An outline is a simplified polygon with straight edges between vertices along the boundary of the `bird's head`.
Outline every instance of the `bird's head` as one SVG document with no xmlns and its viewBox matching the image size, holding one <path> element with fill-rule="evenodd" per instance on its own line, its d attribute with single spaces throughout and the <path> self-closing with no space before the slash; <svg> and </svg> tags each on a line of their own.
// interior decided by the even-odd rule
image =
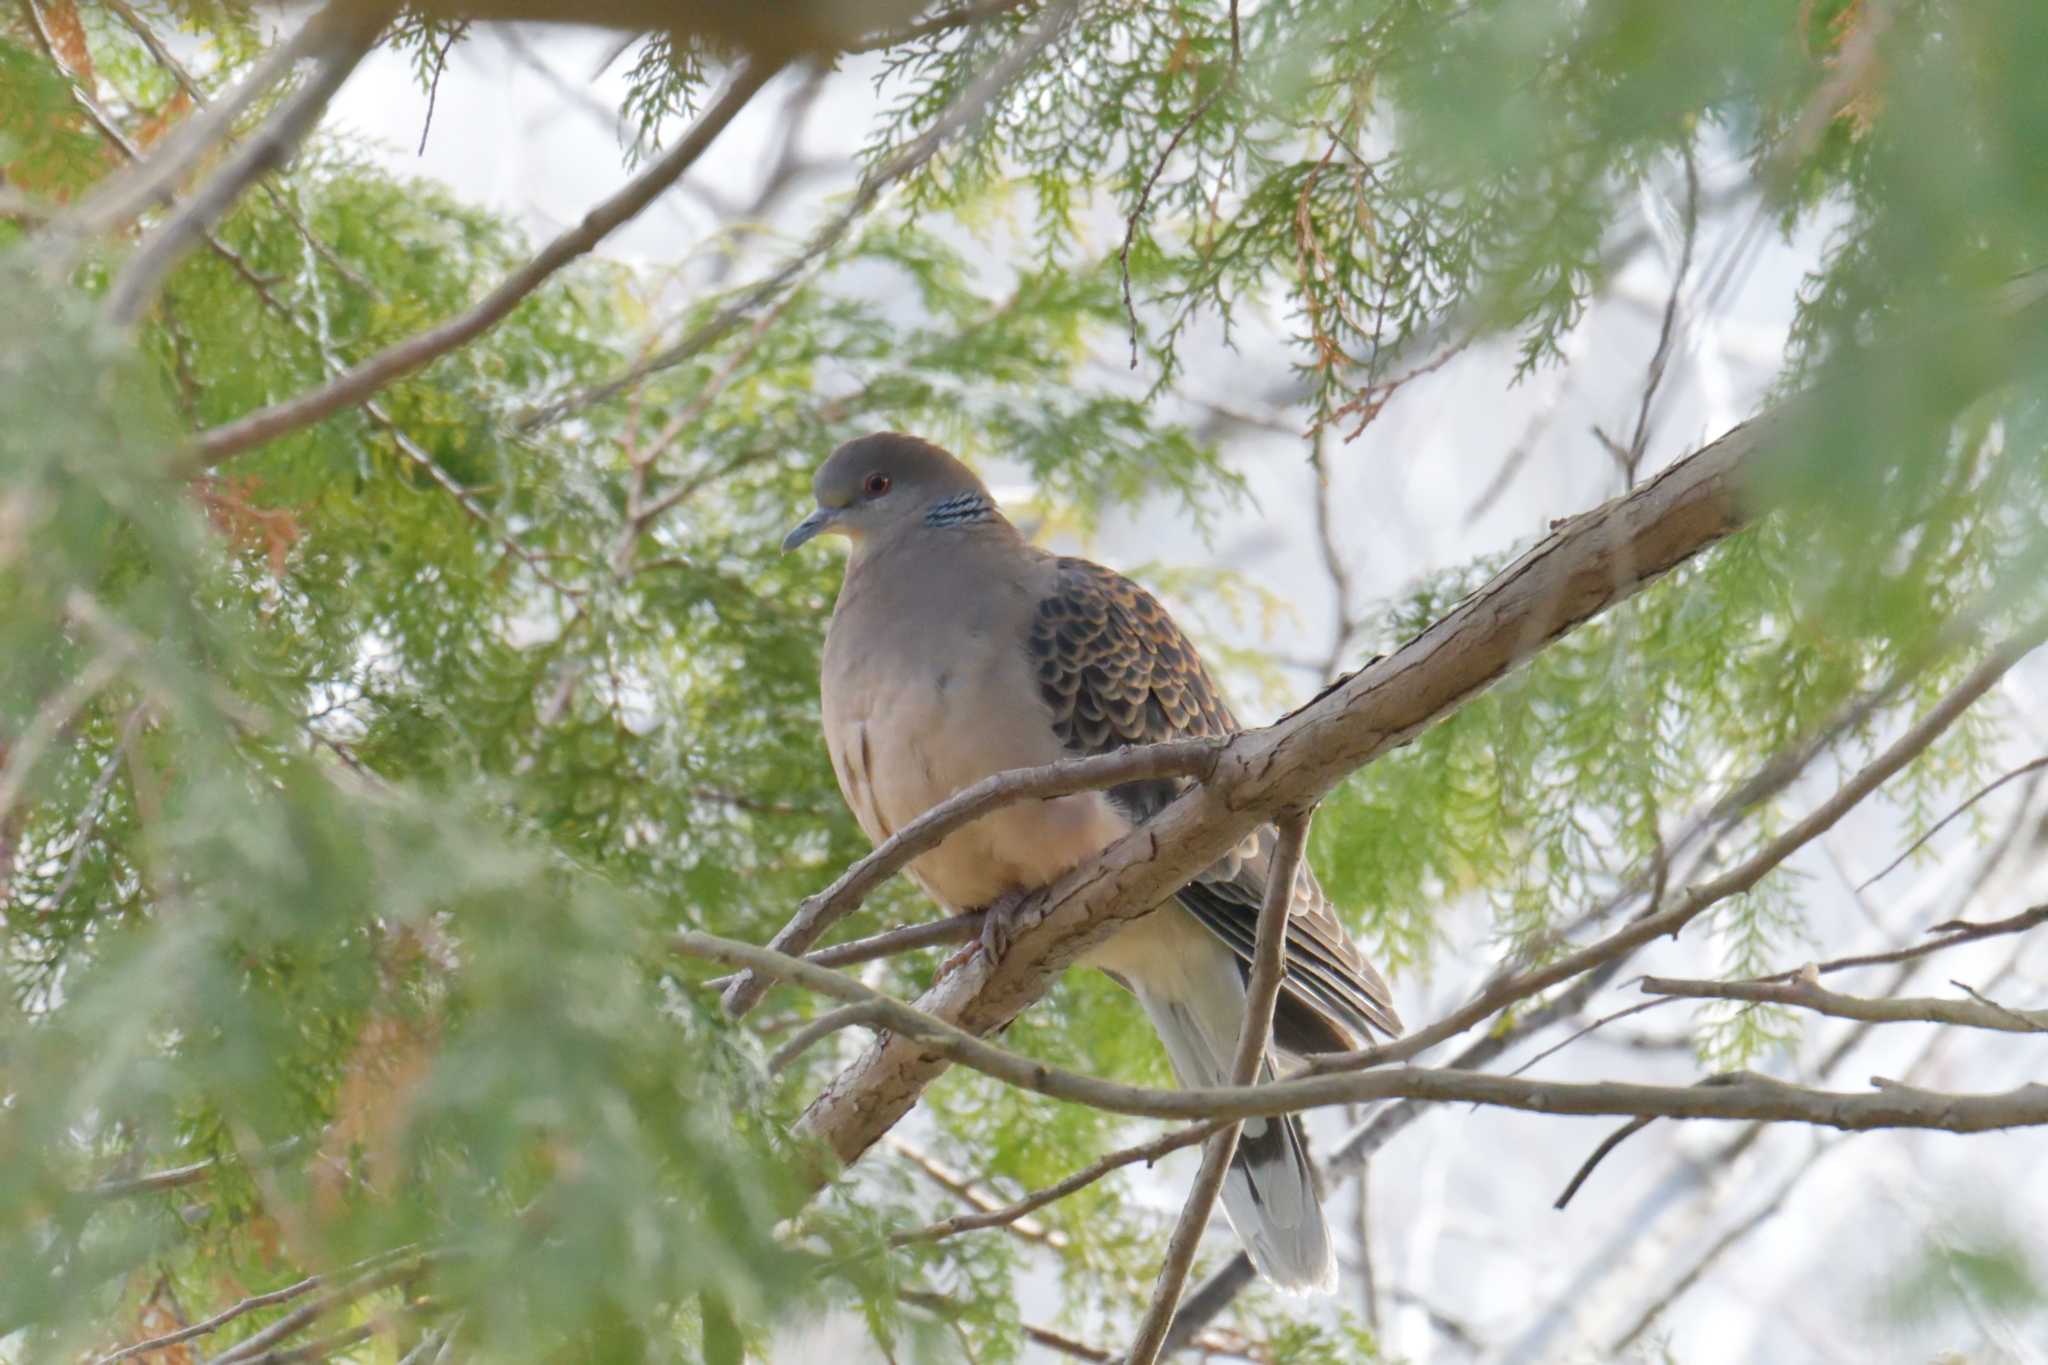
<svg viewBox="0 0 2048 1365">
<path fill-rule="evenodd" d="M 883 431 L 842 444 L 817 471 L 813 483 L 817 509 L 790 531 L 781 545 L 785 553 L 824 533 L 847 536 L 857 547 L 879 543 L 917 527 L 937 529 L 1000 519 L 985 485 L 966 465 L 935 444 L 905 434 Z"/>
</svg>

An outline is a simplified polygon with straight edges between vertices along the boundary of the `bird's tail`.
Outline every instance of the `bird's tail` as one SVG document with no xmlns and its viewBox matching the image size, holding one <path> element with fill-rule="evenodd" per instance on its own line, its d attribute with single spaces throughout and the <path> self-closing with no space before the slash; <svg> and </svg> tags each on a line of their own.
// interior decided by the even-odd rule
<svg viewBox="0 0 2048 1365">
<path fill-rule="evenodd" d="M 1221 1194 L 1224 1209 L 1254 1267 L 1282 1290 L 1295 1293 L 1334 1292 L 1337 1280 L 1336 1264 L 1297 1117 L 1246 1119 Z M 1174 974 L 1173 989 L 1163 991 L 1159 981 L 1133 983 L 1183 1087 L 1228 1086 L 1230 1065 L 1246 1003 L 1243 981 L 1230 951 L 1218 942 L 1214 953 Z M 1270 1059 L 1262 1068 L 1262 1080 L 1273 1074 Z"/>
</svg>

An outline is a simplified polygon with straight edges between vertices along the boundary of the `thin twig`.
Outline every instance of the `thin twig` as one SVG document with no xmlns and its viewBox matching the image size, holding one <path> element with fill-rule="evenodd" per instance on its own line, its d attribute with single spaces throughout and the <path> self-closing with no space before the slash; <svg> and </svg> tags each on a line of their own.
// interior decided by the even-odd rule
<svg viewBox="0 0 2048 1365">
<path fill-rule="evenodd" d="M 978 123 L 989 107 L 1060 35 L 1079 6 L 1079 0 L 1056 0 L 1046 6 L 1034 28 L 963 93 L 926 131 L 863 178 L 849 202 L 792 257 L 674 345 L 631 366 L 611 380 L 553 401 L 519 421 L 518 430 L 527 434 L 625 392 L 649 376 L 685 363 L 721 340 L 760 307 L 822 263 L 861 218 L 880 201 L 883 191 L 914 173 L 934 157 L 954 135 Z"/>
<path fill-rule="evenodd" d="M 1233 1056 L 1230 1075 L 1233 1087 L 1249 1087 L 1267 1066 L 1274 1014 L 1284 976 L 1288 922 L 1308 834 L 1309 816 L 1303 811 L 1277 821 L 1278 842 L 1269 866 L 1246 989 L 1245 1011 Z M 1122 1365 L 1155 1365 L 1179 1305 L 1195 1253 L 1207 1227 L 1238 1144 L 1241 1124 L 1229 1123 L 1207 1140 L 1201 1164 L 1169 1243 L 1150 1302 Z"/>
<path fill-rule="evenodd" d="M 59 232 L 80 240 L 97 237 L 158 204 L 168 203 L 172 188 L 215 146 L 231 137 L 235 124 L 301 60 L 312 56 L 335 40 L 336 29 L 347 28 L 338 18 L 347 5 L 340 2 L 319 10 L 289 39 L 272 47 L 255 63 L 234 90 L 194 118 L 186 120 L 155 146 L 147 160 L 99 184 L 88 198 L 52 225 Z"/>
<path fill-rule="evenodd" d="M 104 0 L 105 4 L 142 43 L 157 63 L 170 74 L 194 105 L 202 111 L 210 107 L 212 101 L 203 87 L 150 24 L 127 0 Z M 341 277 L 355 287 L 375 296 L 382 292 L 375 285 L 346 262 L 333 247 L 316 234 L 290 197 L 267 179 L 260 184 L 266 195 L 291 224 L 305 242 Z"/>
<path fill-rule="evenodd" d="M 1153 191 L 1171 158 L 1188 135 L 1239 80 L 1242 62 L 1238 0 L 1229 0 L 1229 17 L 1232 34 L 1232 61 L 1230 69 L 1207 96 L 1198 101 L 1158 155 L 1141 187 L 1138 197 L 1126 220 L 1125 231 L 1118 253 L 1119 278 L 1129 331 L 1130 368 L 1136 369 L 1139 362 L 1138 321 L 1134 305 L 1129 267 L 1130 252 Z"/>
<path fill-rule="evenodd" d="M 238 197 L 258 179 L 284 163 L 299 146 L 345 81 L 374 44 L 390 11 L 383 2 L 340 6 L 321 12 L 348 16 L 336 22 L 328 42 L 314 56 L 316 66 L 310 77 L 272 111 L 265 121 L 183 206 L 151 232 L 115 279 L 103 306 L 107 317 L 122 327 L 135 322 L 156 294 L 163 280 L 188 251 L 205 239 Z"/>
<path fill-rule="evenodd" d="M 2048 755 L 2043 755 L 1999 777 L 1979 789 L 1925 832 L 1882 869 L 1855 887 L 1856 892 L 1864 891 L 1895 870 L 1951 823 L 1960 817 L 1982 800 L 2010 782 L 2048 767 Z"/>
<path fill-rule="evenodd" d="M 333 1310 L 418 1276 L 439 1256 L 432 1252 L 424 1252 L 400 1264 L 366 1273 L 319 1296 L 245 1339 L 213 1359 L 210 1365 L 254 1365 L 255 1359 L 264 1359 L 264 1353 Z"/>
<path fill-rule="evenodd" d="M 2010 1021 L 2013 1031 L 2032 1032 L 2048 1032 L 2048 1011 L 2021 1011 L 1992 1000 L 1975 988 L 1961 981 L 1952 978 L 1950 983 L 1965 992 L 1971 999 L 1995 1014 Z M 1993 1027 L 1988 1024 L 1982 1026 Z"/>
<path fill-rule="evenodd" d="M 100 1359 L 95 1365 L 111 1365 L 134 1356 L 169 1348 L 211 1333 L 248 1313 L 301 1297 L 331 1282 L 331 1276 L 314 1275 L 279 1289 L 247 1297 L 212 1317 L 165 1335 L 134 1343 Z M 349 1268 L 364 1273 L 357 1285 L 373 1280 L 379 1272 L 375 1268 L 394 1259 L 413 1255 L 417 1248 L 405 1246 L 366 1259 Z M 229 1355 L 247 1345 L 246 1341 L 232 1348 Z"/>
<path fill-rule="evenodd" d="M 1649 362 L 1632 434 L 1626 446 L 1619 446 L 1595 429 L 1619 463 L 1626 486 L 1634 486 L 1643 461 L 1651 433 L 1651 409 L 1665 376 L 1677 336 L 1676 325 L 1682 294 L 1692 263 L 1699 219 L 1700 181 L 1690 140 L 1681 149 L 1687 189 L 1680 253 L 1661 316 L 1658 341 Z"/>
<path fill-rule="evenodd" d="M 942 843 L 951 833 L 1001 807 L 1027 800 L 1044 800 L 1111 787 L 1135 780 L 1182 777 L 1199 779 L 1211 771 L 1224 742 L 1210 737 L 1174 741 L 996 774 L 954 794 L 906 825 L 816 896 L 807 898 L 769 946 L 781 954 L 803 953 L 834 923 L 857 908 L 867 896 L 919 856 Z M 745 1014 L 765 993 L 768 983 L 744 973 L 724 991 L 725 1009 L 736 1018 Z"/>
<path fill-rule="evenodd" d="M 767 1067 L 771 1074 L 780 1073 L 793 1063 L 807 1050 L 823 1039 L 849 1027 L 864 1025 L 880 1026 L 886 1019 L 876 1002 L 866 1001 L 849 1004 L 827 1012 L 809 1021 L 771 1055 Z"/>
<path fill-rule="evenodd" d="M 1645 1116 L 1632 1119 L 1617 1129 L 1602 1141 L 1584 1161 L 1553 1203 L 1553 1208 L 1559 1210 L 1566 1208 L 1577 1192 L 1599 1164 L 1626 1139 L 1647 1127 L 1655 1121 L 1653 1117 Z"/>
<path fill-rule="evenodd" d="M 549 243 L 466 311 L 393 345 L 320 386 L 200 434 L 190 452 L 199 463 L 212 466 L 281 435 L 299 429 L 364 400 L 393 381 L 419 369 L 487 331 L 564 266 L 587 253 L 614 230 L 630 220 L 693 165 L 730 122 L 780 68 L 773 62 L 750 62 L 737 70 L 720 98 L 708 107 L 676 145 Z"/>
<path fill-rule="evenodd" d="M 1927 1023 L 2010 1032 L 2037 1032 L 2048 1030 L 2048 1011 L 2022 1011 L 1979 999 L 1951 1000 L 1929 997 L 1867 998 L 1830 991 L 1817 985 L 1817 973 L 1787 982 L 1702 980 L 1644 977 L 1639 986 L 1645 993 L 1666 998 L 1719 999 L 1790 1006 L 1829 1016 L 1875 1023 Z M 1953 983 L 1974 996 L 1968 987 Z"/>
<path fill-rule="evenodd" d="M 1029 4 L 1033 0 L 985 0 L 979 4 L 971 4 L 915 22 L 904 27 L 861 40 L 845 48 L 844 53 L 851 55 L 886 50 L 921 38 L 976 25 Z"/>
<path fill-rule="evenodd" d="M 0 762 L 0 827 L 5 825 L 43 754 L 94 697 L 120 674 L 130 658 L 127 653 L 111 648 L 93 658 L 70 682 L 45 699 L 20 735 L 4 747 L 4 762 Z"/>
<path fill-rule="evenodd" d="M 247 1297 L 212 1317 L 169 1333 L 132 1344 L 100 1359 L 96 1365 L 111 1365 L 134 1356 L 166 1349 L 211 1333 L 249 1312 L 295 1299 L 313 1291 L 326 1282 L 322 1276 L 312 1276 L 274 1291 Z"/>
<path fill-rule="evenodd" d="M 1497 982 L 1437 1024 L 1381 1046 L 1313 1059 L 1312 1070 L 1331 1070 L 1373 1066 L 1410 1058 L 1492 1016 L 1502 1008 L 1571 978 L 1618 955 L 1668 934 L 1674 935 L 1711 907 L 1752 887 L 1787 858 L 1825 832 L 1927 748 L 2012 667 L 2038 644 L 2043 630 L 2039 623 L 1996 647 L 1971 673 L 1903 734 L 1820 805 L 1736 867 L 1707 882 L 1693 886 L 1668 909 L 1641 916 L 1605 938 L 1540 967 Z"/>
<path fill-rule="evenodd" d="M 1845 957 L 1815 964 L 1814 970 L 1821 975 L 1852 968 L 1908 962 L 1963 943 L 2028 931 L 2048 922 L 2048 904 L 2042 904 L 2002 920 L 1979 923 L 1952 921 L 1932 927 L 1929 932 L 1938 933 L 1941 937 L 1906 948 L 1886 952 Z"/>
<path fill-rule="evenodd" d="M 1141 1162 L 1149 1166 L 1166 1155 L 1209 1137 L 1228 1121 L 1212 1119 L 1170 1131 L 1154 1140 L 1114 1151 L 1057 1182 L 1006 1206 L 950 1217 L 925 1227 L 892 1235 L 890 1244 L 897 1247 L 938 1241 L 968 1231 L 1007 1226 L 1102 1179 L 1120 1168 Z"/>
<path fill-rule="evenodd" d="M 997 1213 L 1004 1208 L 1002 1201 L 976 1186 L 970 1178 L 948 1167 L 930 1154 L 918 1148 L 898 1135 L 892 1134 L 888 1140 L 891 1148 L 934 1184 L 981 1214 Z M 1027 1215 L 999 1224 L 1008 1232 L 1025 1240 L 1058 1248 L 1066 1246 L 1066 1239 Z"/>
<path fill-rule="evenodd" d="M 906 926 L 803 954 L 804 960 L 830 967 L 851 965 L 934 946 L 971 943 L 978 940 L 984 918 L 983 912 L 974 911 L 920 924 Z M 742 978 L 743 973 L 709 979 L 705 984 L 708 988 L 723 991 Z"/>
</svg>

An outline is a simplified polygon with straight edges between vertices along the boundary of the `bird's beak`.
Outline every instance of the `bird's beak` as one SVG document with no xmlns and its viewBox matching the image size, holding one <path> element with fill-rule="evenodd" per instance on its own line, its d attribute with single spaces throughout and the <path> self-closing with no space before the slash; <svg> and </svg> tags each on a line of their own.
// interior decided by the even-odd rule
<svg viewBox="0 0 2048 1365">
<path fill-rule="evenodd" d="M 837 517 L 836 509 L 821 507 L 804 519 L 787 534 L 782 543 L 782 552 L 787 553 L 797 548 L 827 529 Z"/>
</svg>

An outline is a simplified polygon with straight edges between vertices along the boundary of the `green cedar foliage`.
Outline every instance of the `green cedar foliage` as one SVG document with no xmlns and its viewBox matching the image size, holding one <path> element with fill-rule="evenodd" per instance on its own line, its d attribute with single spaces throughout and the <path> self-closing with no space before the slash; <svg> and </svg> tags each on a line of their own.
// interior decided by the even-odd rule
<svg viewBox="0 0 2048 1365">
<path fill-rule="evenodd" d="M 1987 319 L 1981 294 L 2041 260 L 2048 213 L 2048 14 L 2030 0 L 1892 6 L 1879 64 L 1842 111 L 1804 117 L 1851 52 L 1871 4 L 1298 0 L 1254 6 L 1093 4 L 980 124 L 781 299 L 774 317 L 563 423 L 526 431 L 523 417 L 628 365 L 655 290 L 620 267 L 572 268 L 487 335 L 378 397 L 189 482 L 170 473 L 180 438 L 289 396 L 464 306 L 530 249 L 517 231 L 324 136 L 175 272 L 137 340 L 109 336 L 92 317 L 121 242 L 54 282 L 19 248 L 0 279 L 0 770 L 23 783 L 0 819 L 0 1354 L 46 1360 L 119 1344 L 167 1293 L 198 1316 L 317 1271 L 386 1277 L 320 1329 L 378 1324 L 366 1360 L 446 1330 L 481 1358 L 718 1359 L 827 1304 L 857 1308 L 878 1340 L 939 1358 L 1013 1355 L 1019 1245 L 995 1233 L 891 1252 L 885 1239 L 932 1208 L 901 1167 L 869 1162 L 792 1226 L 791 1120 L 852 1044 L 821 1046 L 778 1079 L 661 945 L 682 924 L 758 941 L 866 846 L 840 804 L 815 733 L 816 648 L 837 570 L 774 550 L 823 451 L 884 424 L 1017 464 L 1075 519 L 1165 496 L 1198 517 L 1238 491 L 1213 447 L 1161 416 L 1196 327 L 1280 300 L 1317 421 L 1352 430 L 1388 381 L 1478 334 L 1512 337 L 1521 371 L 1546 364 L 1607 277 L 1634 192 L 1710 142 L 1748 157 L 1758 230 L 1838 224 L 1801 302 L 1783 389 L 1821 388 L 1762 489 L 1782 511 L 1584 630 L 1333 794 L 1315 826 L 1316 867 L 1393 970 L 1427 969 L 1445 903 L 1484 897 L 1502 934 L 1532 952 L 1655 851 L 1658 833 L 1941 641 L 1959 615 L 2021 612 L 2043 567 L 2043 337 Z M 1003 1195 L 1050 1182 L 1143 1128 L 953 1073 L 931 1091 L 921 1144 Z M 114 165 L 27 24 L 0 16 L 0 160 L 8 189 L 59 205 Z M 1109 1181 L 1043 1212 L 1071 1323 L 1129 1324 L 1148 1290 L 1166 1225 Z M 869 166 L 919 134 L 1035 19 L 1029 5 L 889 48 Z M 1079 974 L 1004 1037 L 1030 1055 L 1136 1081 L 1167 1074 L 1125 997 Z M 672 135 L 717 64 L 664 35 L 629 57 L 634 157 Z M 1995 711 L 1961 725 L 1889 790 L 1916 831 L 1983 774 L 2005 734 Z M 1781 966 L 1802 931 L 1801 885 L 1781 875 L 1717 914 L 1729 971 Z M 103 102 L 141 127 L 176 90 L 125 25 L 87 23 Z M 208 44 L 204 83 L 225 86 L 261 45 L 238 7 L 174 2 L 141 12 Z M 1364 646 L 1398 645 L 1505 560 L 1450 570 L 1379 610 Z M 1360 1359 L 1368 1339 L 1288 1321 L 1254 1296 L 1241 1324 L 1290 1360 Z M 1782 1018 L 1709 1013 L 1702 1049 L 1728 1063 L 1791 1037 Z M 1844 762 L 1960 674 L 1952 650 L 1841 744 Z M 1125 221 L 1146 397 L 1087 361 L 1122 349 Z M 430 82 L 463 29 L 410 16 L 392 34 Z M 1002 272 L 960 243 L 998 220 L 1025 227 Z M 856 917 L 863 932 L 924 913 L 899 884 Z M 634 490 L 676 502 L 643 536 L 621 541 Z M 879 965 L 880 983 L 909 994 L 935 969 L 931 954 Z M 134 1194 L 119 1180 L 206 1161 L 203 1179 Z M 1731 858 L 1784 822 L 1775 805 L 1727 836 Z M 290 1309 L 281 1303 L 207 1338 L 212 1355 Z M 956 1302 L 948 1323 L 905 1307 L 913 1290 Z M 725 296 L 692 299 L 672 334 L 715 316 Z M 783 992 L 766 1013 L 785 1026 L 815 1005 Z"/>
</svg>

